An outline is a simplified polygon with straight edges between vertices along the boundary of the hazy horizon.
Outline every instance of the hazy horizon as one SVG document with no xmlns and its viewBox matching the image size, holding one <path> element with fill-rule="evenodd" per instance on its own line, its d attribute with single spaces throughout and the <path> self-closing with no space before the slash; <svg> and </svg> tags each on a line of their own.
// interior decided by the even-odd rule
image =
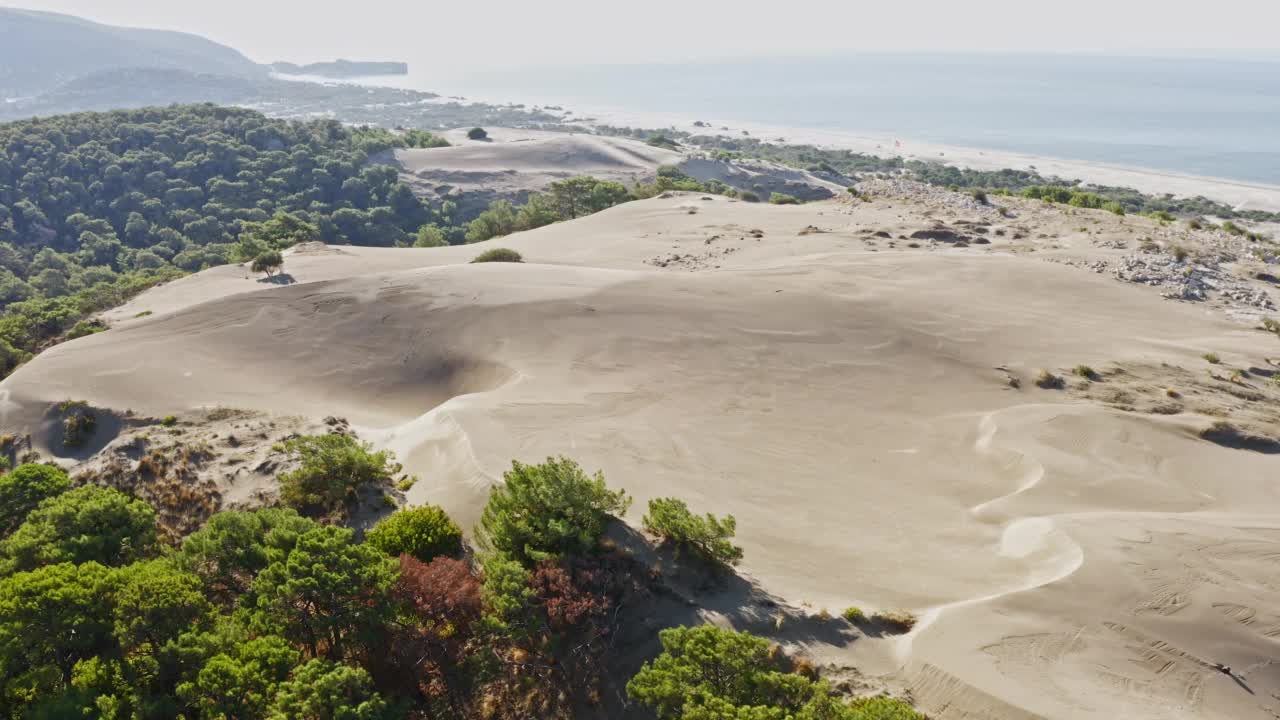
<svg viewBox="0 0 1280 720">
<path fill-rule="evenodd" d="M 1280 21 L 1280 6 L 1262 7 L 1248 0 L 1221 0 L 1211 16 L 1192 11 L 1202 6 L 1188 2 L 1111 2 L 1083 0 L 1048 23 L 1013 0 L 977 0 L 962 5 L 934 0 L 908 0 L 890 6 L 865 2 L 833 4 L 808 0 L 790 4 L 786 13 L 760 12 L 738 3 L 730 9 L 657 0 L 623 19 L 602 13 L 599 4 L 568 0 L 537 6 L 497 0 L 478 14 L 473 6 L 398 7 L 392 0 L 365 0 L 356 12 L 317 12 L 315 4 L 291 0 L 269 3 L 227 0 L 216 4 L 141 0 L 48 0 L 9 5 L 25 9 L 64 13 L 107 24 L 181 31 L 200 35 L 234 47 L 256 61 L 310 62 L 337 58 L 405 60 L 416 65 L 454 63 L 465 57 L 468 67 L 490 68 L 508 65 L 619 64 L 854 54 L 859 52 L 1016 53 L 1280 57 L 1280 41 L 1271 29 Z"/>
</svg>

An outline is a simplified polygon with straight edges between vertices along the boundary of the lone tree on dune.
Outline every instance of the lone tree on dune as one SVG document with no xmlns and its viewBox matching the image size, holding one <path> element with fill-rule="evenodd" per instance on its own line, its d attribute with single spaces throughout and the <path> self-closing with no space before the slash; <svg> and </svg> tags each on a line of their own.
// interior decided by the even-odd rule
<svg viewBox="0 0 1280 720">
<path fill-rule="evenodd" d="M 281 270 L 283 263 L 283 259 L 282 254 L 278 251 L 273 250 L 261 253 L 253 259 L 252 268 L 253 272 L 264 272 L 268 279 L 272 277 Z"/>
</svg>

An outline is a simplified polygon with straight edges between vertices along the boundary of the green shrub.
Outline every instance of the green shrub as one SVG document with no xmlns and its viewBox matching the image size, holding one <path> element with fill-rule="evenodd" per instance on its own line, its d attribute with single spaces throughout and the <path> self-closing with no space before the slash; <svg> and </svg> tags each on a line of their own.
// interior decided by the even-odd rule
<svg viewBox="0 0 1280 720">
<path fill-rule="evenodd" d="M 1104 204 L 1102 208 L 1118 216 L 1122 216 L 1126 215 L 1126 211 L 1123 205 L 1118 202 L 1111 201 Z"/>
<path fill-rule="evenodd" d="M 477 539 L 487 549 L 511 558 L 526 566 L 566 553 L 582 554 L 594 549 L 611 515 L 619 516 L 625 513 L 631 501 L 623 490 L 613 491 L 608 488 L 601 472 L 589 477 L 571 458 L 559 457 L 534 466 L 513 461 L 512 469 L 504 473 L 502 484 L 493 488 L 477 529 Z"/>
<path fill-rule="evenodd" d="M 443 247 L 449 244 L 442 230 L 438 225 L 432 224 L 421 226 L 416 235 L 413 247 L 418 248 L 424 248 Z"/>
<path fill-rule="evenodd" d="M 112 566 L 125 565 L 147 556 L 155 547 L 157 535 L 156 514 L 148 504 L 113 489 L 90 485 L 77 488 L 44 500 L 0 546 L 7 572 L 30 570 L 41 566 L 67 562 L 79 564 L 92 561 Z"/>
<path fill-rule="evenodd" d="M 738 194 L 739 199 L 745 202 L 756 203 L 760 202 L 760 197 L 756 192 L 748 190 L 740 190 Z"/>
<path fill-rule="evenodd" d="M 925 720 L 908 705 L 888 697 L 859 699 L 846 704 L 834 696 L 826 683 L 814 681 L 812 664 L 803 659 L 790 661 L 765 640 L 746 633 L 706 625 L 664 629 L 659 635 L 663 650 L 657 658 L 645 664 L 627 685 L 627 696 L 652 710 L 659 720 L 681 720 L 689 718 L 749 718 L 753 720 L 781 720 L 786 717 L 801 720 Z"/>
<path fill-rule="evenodd" d="M 1163 210 L 1158 210 L 1150 213 L 1149 216 L 1161 222 L 1173 222 L 1176 218 L 1168 212 Z"/>
<path fill-rule="evenodd" d="M 431 505 L 424 505 L 395 512 L 378 523 L 366 536 L 366 543 L 393 557 L 407 554 L 425 562 L 442 555 L 457 555 L 461 550 L 462 532 L 442 508 Z"/>
<path fill-rule="evenodd" d="M 472 127 L 467 133 L 467 137 L 472 140 L 486 140 L 488 137 L 487 131 L 479 127 Z"/>
<path fill-rule="evenodd" d="M 281 270 L 284 262 L 282 254 L 277 250 L 269 250 L 259 254 L 253 259 L 251 269 L 255 272 L 262 272 L 269 278 Z"/>
<path fill-rule="evenodd" d="M 1279 322 L 1272 318 L 1264 318 L 1261 322 L 1263 329 L 1274 334 L 1280 334 L 1280 322 Z"/>
<path fill-rule="evenodd" d="M 42 502 L 65 492 L 70 488 L 70 482 L 67 473 L 57 466 L 40 464 L 22 464 L 0 477 L 0 536 L 6 536 L 22 524 L 28 514 Z"/>
<path fill-rule="evenodd" d="M 788 194 L 775 192 L 770 195 L 769 201 L 771 204 L 782 205 L 795 205 L 800 204 L 800 201 L 794 196 Z"/>
<path fill-rule="evenodd" d="M 371 446 L 341 433 L 291 438 L 275 446 L 276 451 L 288 455 L 290 460 L 300 463 L 298 468 L 280 477 L 281 499 L 284 504 L 310 516 L 327 516 L 342 510 L 356 499 L 358 491 L 363 487 L 391 483 L 392 476 L 400 470 L 389 450 L 374 452 Z"/>
<path fill-rule="evenodd" d="M 1204 354 L 1201 357 L 1209 363 L 1215 365 L 1221 362 L 1220 356 L 1217 354 L 1212 352 L 1208 352 Z"/>
<path fill-rule="evenodd" d="M 523 262 L 522 256 L 517 251 L 506 248 L 493 248 L 483 252 L 470 262 L 474 263 L 505 262 L 518 263 Z"/>
<path fill-rule="evenodd" d="M 842 616 L 845 620 L 855 624 L 863 622 L 866 620 L 866 616 L 862 609 L 855 606 L 847 608 L 843 611 Z"/>
<path fill-rule="evenodd" d="M 106 331 L 108 328 L 101 320 L 95 319 L 85 319 L 77 322 L 68 332 L 66 336 L 68 340 L 74 339 Z"/>
<path fill-rule="evenodd" d="M 1245 230 L 1231 221 L 1227 221 L 1221 226 L 1222 230 L 1234 236 L 1239 236 L 1245 234 Z"/>
<path fill-rule="evenodd" d="M 1179 245 L 1176 245 L 1171 248 L 1171 252 L 1177 262 L 1184 262 L 1188 257 L 1188 251 L 1183 247 Z"/>
<path fill-rule="evenodd" d="M 305 718 L 319 720 L 388 720 L 402 716 L 392 711 L 388 704 L 375 689 L 373 680 L 365 669 L 317 658 L 310 661 L 295 670 L 291 678 L 281 684 L 266 716 L 267 720 L 289 720 Z"/>
<path fill-rule="evenodd" d="M 1187 222 L 1189 229 L 1194 230 L 1200 230 L 1204 228 L 1202 221 L 1198 218 L 1192 218 Z"/>
<path fill-rule="evenodd" d="M 173 415 L 167 415 L 161 420 L 161 424 L 167 426 L 174 426 L 177 422 L 177 417 Z"/>
<path fill-rule="evenodd" d="M 1079 365 L 1074 368 L 1073 373 L 1077 376 L 1085 379 L 1092 380 L 1097 377 L 1097 373 L 1089 365 Z"/>
<path fill-rule="evenodd" d="M 678 546 L 692 547 L 707 558 L 731 565 L 740 561 L 743 555 L 742 549 L 732 544 L 736 528 L 735 518 L 729 514 L 720 519 L 711 513 L 701 516 L 692 513 L 684 501 L 674 498 L 657 498 L 649 501 L 648 510 L 642 521 L 646 531 Z"/>
<path fill-rule="evenodd" d="M 989 201 L 986 191 L 980 188 L 975 188 L 972 192 L 973 199 L 979 203 L 985 205 L 989 203 Z"/>
<path fill-rule="evenodd" d="M 647 140 L 646 144 L 656 147 L 672 150 L 680 150 L 680 144 L 674 140 L 663 135 L 655 135 Z"/>
</svg>

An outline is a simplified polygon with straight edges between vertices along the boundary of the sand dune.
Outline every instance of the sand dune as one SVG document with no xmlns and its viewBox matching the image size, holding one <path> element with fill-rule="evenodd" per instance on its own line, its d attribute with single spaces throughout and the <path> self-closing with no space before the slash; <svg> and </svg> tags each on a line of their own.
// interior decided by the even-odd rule
<svg viewBox="0 0 1280 720">
<path fill-rule="evenodd" d="M 765 196 L 772 192 L 783 192 L 808 200 L 829 198 L 844 191 L 845 186 L 805 171 L 760 161 L 730 161 L 710 159 L 699 154 L 656 147 L 635 140 L 576 133 L 490 128 L 487 140 L 469 140 L 464 129 L 443 134 L 455 145 L 442 148 L 396 150 L 388 160 L 400 169 L 402 178 L 419 194 L 434 199 L 449 199 L 458 204 L 464 217 L 473 217 L 498 198 L 522 203 L 530 193 L 544 191 L 551 183 L 570 177 L 586 175 L 630 185 L 654 180 L 659 166 L 672 165 L 700 181 L 715 180 Z"/>
<path fill-rule="evenodd" d="M 1157 290 L 1041 258 L 1109 257 L 1073 233 L 1083 219 L 1020 205 L 1007 221 L 982 208 L 909 206 L 899 200 L 776 207 L 681 195 L 619 206 L 594 216 L 486 243 L 519 249 L 526 264 L 471 265 L 478 246 L 403 251 L 344 247 L 286 258 L 293 286 L 260 284 L 239 268 L 217 268 L 152 291 L 115 313 L 116 328 L 52 348 L 0 384 L 5 428 L 37 428 L 48 404 L 70 398 L 154 415 L 216 405 L 310 417 L 341 415 L 421 477 L 409 500 L 439 503 L 468 525 L 509 460 L 569 454 L 637 497 L 633 522 L 653 496 L 679 495 L 696 508 L 735 514 L 746 555 L 742 570 L 774 594 L 811 608 L 909 608 L 922 618 L 909 635 L 803 648 L 826 663 L 852 664 L 907 684 L 925 710 L 940 718 L 1271 718 L 1280 703 L 1279 499 L 1273 455 L 1215 446 L 1195 434 L 1212 419 L 1208 403 L 1168 415 L 1129 412 L 1031 382 L 1040 368 L 1137 364 L 1200 369 L 1210 348 L 1237 366 L 1262 365 L 1277 341 L 1204 305 L 1165 300 Z M 1047 238 L 1000 236 L 966 247 L 895 239 L 942 220 L 1015 224 L 1036 221 Z M 1133 219 L 1106 232 L 1140 234 L 1150 230 Z M 1212 667 L 1221 661 L 1238 671 L 1235 680 Z"/>
</svg>

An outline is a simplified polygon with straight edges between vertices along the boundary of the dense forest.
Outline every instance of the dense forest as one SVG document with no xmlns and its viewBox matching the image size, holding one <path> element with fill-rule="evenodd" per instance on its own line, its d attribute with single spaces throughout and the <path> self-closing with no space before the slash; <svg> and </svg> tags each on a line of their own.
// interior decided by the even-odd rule
<svg viewBox="0 0 1280 720">
<path fill-rule="evenodd" d="M 654 717 L 666 720 L 923 720 L 908 704 L 885 696 L 841 699 L 806 660 L 787 655 L 760 637 L 701 624 L 687 604 L 672 597 L 652 571 L 602 537 L 631 499 L 564 457 L 532 465 L 515 462 L 492 492 L 476 531 L 478 552 L 464 546 L 460 529 L 442 509 L 430 505 L 394 511 L 361 537 L 342 525 L 362 489 L 388 486 L 398 469 L 393 458 L 343 433 L 295 437 L 275 447 L 285 465 L 278 507 L 219 513 L 185 539 L 165 530 L 153 507 L 84 473 L 73 479 L 56 466 L 26 463 L 0 476 L 0 717 L 18 719 L 346 720 L 617 717 Z M 743 551 L 733 544 L 734 518 L 697 515 L 676 498 L 652 500 L 643 522 L 647 535 L 711 582 L 725 582 Z M 868 623 L 858 611 L 844 618 L 822 617 L 820 623 Z"/>
<path fill-rule="evenodd" d="M 335 121 L 296 122 L 271 119 L 249 110 L 199 105 L 100 113 L 86 113 L 0 125 L 0 371 L 6 371 L 94 311 L 115 305 L 141 289 L 179 274 L 231 261 L 249 260 L 264 242 L 283 245 L 305 240 L 380 246 L 407 244 L 421 226 L 450 220 L 420 201 L 389 166 L 369 163 L 370 156 L 397 145 L 432 146 L 442 141 L 426 132 L 395 133 L 379 129 L 346 127 Z M 82 325 L 76 335 L 94 330 Z"/>
</svg>

